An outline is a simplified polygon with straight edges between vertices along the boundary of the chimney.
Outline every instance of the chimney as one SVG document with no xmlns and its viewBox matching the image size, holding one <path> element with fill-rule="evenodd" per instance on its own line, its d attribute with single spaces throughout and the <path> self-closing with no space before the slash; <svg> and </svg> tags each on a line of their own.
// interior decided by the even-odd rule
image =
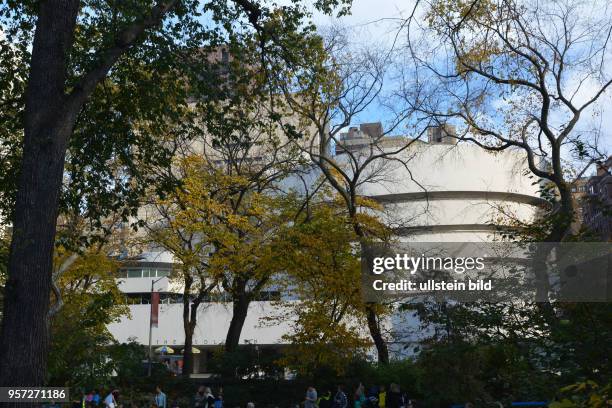
<svg viewBox="0 0 612 408">
<path fill-rule="evenodd" d="M 377 122 L 373 123 L 365 123 L 360 125 L 360 128 L 361 132 L 367 135 L 372 139 L 376 139 L 382 136 L 383 132 L 383 130 L 381 122 Z"/>
<path fill-rule="evenodd" d="M 596 166 L 596 175 L 599 176 L 604 176 L 608 174 L 608 167 L 605 165 L 608 163 L 604 163 L 598 162 Z"/>
<path fill-rule="evenodd" d="M 444 125 L 429 128 L 427 134 L 428 132 L 428 142 L 431 144 L 448 144 L 450 145 L 457 144 L 456 131 L 455 126 L 447 124 L 442 124 Z"/>
<path fill-rule="evenodd" d="M 356 127 L 350 127 L 348 131 L 348 135 L 347 138 L 350 139 L 358 138 L 360 135 L 359 129 Z"/>
</svg>

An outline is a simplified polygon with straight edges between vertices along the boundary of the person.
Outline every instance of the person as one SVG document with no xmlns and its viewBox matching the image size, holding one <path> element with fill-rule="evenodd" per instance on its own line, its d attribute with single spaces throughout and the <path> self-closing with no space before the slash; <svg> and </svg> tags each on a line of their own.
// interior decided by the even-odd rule
<svg viewBox="0 0 612 408">
<path fill-rule="evenodd" d="M 378 386 L 373 385 L 370 388 L 367 395 L 367 399 L 366 404 L 368 408 L 378 408 L 379 395 L 379 391 Z"/>
<path fill-rule="evenodd" d="M 223 408 L 223 389 L 220 387 L 218 391 L 217 396 L 218 397 L 214 398 L 214 408 Z"/>
<path fill-rule="evenodd" d="M 91 391 L 84 395 L 81 406 L 84 408 L 86 407 L 88 408 L 92 407 L 93 403 L 93 391 Z"/>
<path fill-rule="evenodd" d="M 80 400 L 79 400 L 75 398 L 75 399 L 72 400 L 71 407 L 74 408 L 84 408 L 85 406 L 84 398 Z M 43 405 L 44 407 L 44 404 Z"/>
<path fill-rule="evenodd" d="M 100 402 L 101 398 L 98 389 L 95 389 L 93 393 L 92 402 L 92 404 L 96 407 L 100 405 Z"/>
<path fill-rule="evenodd" d="M 104 405 L 108 408 L 117 408 L 117 399 L 119 394 L 119 390 L 118 389 L 114 389 L 104 400 Z"/>
<path fill-rule="evenodd" d="M 248 402 L 246 406 L 246 408 L 255 408 L 255 404 L 252 402 Z"/>
<path fill-rule="evenodd" d="M 379 387 L 378 398 L 378 407 L 381 408 L 386 408 L 386 392 L 384 384 Z"/>
<path fill-rule="evenodd" d="M 204 386 L 200 386 L 194 398 L 194 407 L 199 408 L 204 408 L 206 403 L 205 388 Z"/>
<path fill-rule="evenodd" d="M 312 386 L 307 387 L 306 395 L 304 404 L 304 408 L 316 408 L 317 397 L 317 393 L 316 389 Z"/>
<path fill-rule="evenodd" d="M 388 394 L 386 396 L 386 408 L 400 408 L 401 404 L 401 396 L 400 389 L 398 385 L 394 383 L 393 382 L 390 386 L 390 390 Z"/>
<path fill-rule="evenodd" d="M 215 399 L 210 387 L 205 387 L 204 391 L 205 401 L 203 408 L 214 408 Z"/>
<path fill-rule="evenodd" d="M 354 397 L 354 408 L 364 408 L 366 405 L 365 386 L 361 383 L 360 383 L 355 392 Z"/>
<path fill-rule="evenodd" d="M 167 399 L 166 394 L 162 392 L 161 387 L 162 386 L 157 385 L 155 389 L 155 395 L 154 399 L 155 405 L 158 408 L 167 408 Z"/>
<path fill-rule="evenodd" d="M 408 396 L 407 392 L 401 392 L 400 406 L 402 407 L 409 408 L 413 408 L 412 405 L 412 403 Z"/>
<path fill-rule="evenodd" d="M 340 384 L 337 389 L 337 393 L 335 394 L 333 403 L 332 408 L 347 408 L 348 402 L 347 397 L 344 391 L 344 385 Z"/>
<path fill-rule="evenodd" d="M 215 399 L 210 388 L 204 386 L 200 386 L 196 395 L 194 399 L 195 400 L 194 405 L 197 408 L 214 408 Z"/>
<path fill-rule="evenodd" d="M 318 399 L 317 404 L 318 408 L 332 408 L 333 400 L 332 402 L 331 396 L 331 392 L 332 391 L 328 390 L 319 398 Z"/>
</svg>

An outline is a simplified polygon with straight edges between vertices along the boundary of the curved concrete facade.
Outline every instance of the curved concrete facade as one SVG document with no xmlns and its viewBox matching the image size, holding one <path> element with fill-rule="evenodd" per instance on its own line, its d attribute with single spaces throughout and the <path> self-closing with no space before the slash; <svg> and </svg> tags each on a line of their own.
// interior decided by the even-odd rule
<svg viewBox="0 0 612 408">
<path fill-rule="evenodd" d="M 532 221 L 546 202 L 540 198 L 538 180 L 532 176 L 522 152 L 510 150 L 493 154 L 471 144 L 431 144 L 416 142 L 397 157 L 402 161 L 382 164 L 372 163 L 373 180 L 361 186 L 361 194 L 378 201 L 384 208 L 381 215 L 402 241 L 421 242 L 480 242 L 501 240 L 500 228 L 514 223 Z M 387 333 L 390 352 L 396 357 L 407 357 L 417 353 L 420 342 L 433 334 L 433 327 L 423 328 L 416 312 L 395 312 L 383 324 Z"/>
<path fill-rule="evenodd" d="M 378 201 L 385 207 L 383 218 L 404 239 L 414 241 L 488 241 L 497 239 L 496 226 L 509 225 L 513 220 L 528 221 L 535 217 L 539 207 L 546 204 L 538 195 L 538 186 L 535 178 L 531 178 L 524 158 L 520 151 L 509 151 L 493 154 L 473 145 L 465 144 L 454 145 L 442 144 L 429 144 L 418 142 L 397 156 L 403 162 L 390 162 L 384 165 L 372 164 L 375 173 L 373 182 L 365 183 L 361 188 L 361 193 Z"/>
</svg>

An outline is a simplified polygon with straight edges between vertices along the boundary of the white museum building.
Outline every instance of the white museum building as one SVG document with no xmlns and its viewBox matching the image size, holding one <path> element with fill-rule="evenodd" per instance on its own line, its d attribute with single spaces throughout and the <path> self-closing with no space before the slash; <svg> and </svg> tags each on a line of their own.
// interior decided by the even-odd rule
<svg viewBox="0 0 612 408">
<path fill-rule="evenodd" d="M 389 162 L 376 168 L 385 174 L 362 186 L 361 194 L 372 198 L 384 205 L 386 221 L 394 228 L 400 239 L 418 242 L 485 242 L 497 240 L 499 232 L 498 226 L 511 221 L 507 217 L 523 220 L 532 220 L 545 202 L 538 195 L 539 186 L 529 175 L 524 156 L 520 151 L 509 150 L 494 154 L 468 143 L 457 143 L 440 129 L 433 129 L 428 134 L 428 140 L 414 143 L 400 154 L 410 159 L 408 169 L 399 163 Z M 150 297 L 152 281 L 156 281 L 154 290 L 160 292 L 159 326 L 151 330 L 152 347 L 158 351 L 174 352 L 164 356 L 179 361 L 184 339 L 181 292 L 181 286 L 167 278 L 173 266 L 172 255 L 161 251 L 143 254 L 142 259 L 125 265 L 121 272 L 120 288 L 130 300 L 130 316 L 108 327 L 118 342 L 134 340 L 147 346 L 149 340 Z M 194 335 L 194 373 L 202 375 L 207 372 L 207 364 L 213 350 L 224 342 L 232 312 L 231 303 L 218 296 L 203 303 L 199 309 L 198 322 Z M 273 301 L 282 299 L 282 293 L 270 291 L 262 294 L 261 298 L 251 302 L 240 340 L 240 344 L 254 344 L 262 348 L 283 347 L 282 335 L 291 330 L 289 323 L 281 323 L 273 326 L 261 324 L 261 318 L 274 313 Z M 368 148 L 371 140 L 381 132 L 381 124 L 365 124 L 349 129 L 339 141 L 344 147 L 336 145 L 336 161 L 342 161 L 346 151 L 356 152 Z M 390 149 L 407 138 L 386 136 L 378 141 Z M 398 318 L 391 317 L 386 326 L 403 325 Z M 406 345 L 392 344 L 390 349 L 400 354 Z"/>
</svg>

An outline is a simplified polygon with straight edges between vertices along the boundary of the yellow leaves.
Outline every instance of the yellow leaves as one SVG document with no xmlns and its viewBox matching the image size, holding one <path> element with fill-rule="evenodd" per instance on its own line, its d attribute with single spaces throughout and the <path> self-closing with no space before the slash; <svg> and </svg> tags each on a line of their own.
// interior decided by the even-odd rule
<svg viewBox="0 0 612 408">
<path fill-rule="evenodd" d="M 373 199 L 372 199 L 368 197 L 360 196 L 356 198 L 356 204 L 359 206 L 370 209 L 377 210 L 382 210 L 383 206 L 378 202 Z"/>
<path fill-rule="evenodd" d="M 129 315 L 129 310 L 126 304 L 124 295 L 120 292 L 116 282 L 118 262 L 107 254 L 109 248 L 103 246 L 88 248 L 74 260 L 74 254 L 62 247 L 57 248 L 53 265 L 55 271 L 63 270 L 56 282 L 61 294 L 63 305 L 52 321 L 52 329 L 55 335 L 54 342 L 60 342 L 62 336 L 70 335 L 79 330 L 87 330 L 93 334 L 100 336 L 109 335 L 106 325 L 118 319 L 122 316 Z"/>
<path fill-rule="evenodd" d="M 341 206 L 330 202 L 313 203 L 308 221 L 284 228 L 282 238 L 274 249 L 284 254 L 278 262 L 286 273 L 283 278 L 287 291 L 291 291 L 300 301 L 284 305 L 286 312 L 267 320 L 272 323 L 290 316 L 297 317 L 292 323 L 293 331 L 284 337 L 294 345 L 283 357 L 280 362 L 304 374 L 311 373 L 322 366 L 326 366 L 341 375 L 347 360 L 365 352 L 369 344 L 360 287 L 361 266 L 359 253 L 354 250 L 354 243 L 358 240 L 353 227 L 353 222 Z"/>
<path fill-rule="evenodd" d="M 577 383 L 564 387 L 560 390 L 564 397 L 550 404 L 549 408 L 602 408 L 610 406 L 612 402 L 612 384 L 609 383 L 603 387 L 591 380 L 586 381 Z"/>
<path fill-rule="evenodd" d="M 499 9 L 496 3 L 491 0 L 481 0 L 477 1 L 469 0 L 436 0 L 432 2 L 430 7 L 426 14 L 425 19 L 430 27 L 454 26 L 460 22 L 467 24 L 471 22 L 481 22 L 491 20 L 493 16 Z"/>
<path fill-rule="evenodd" d="M 490 64 L 492 59 L 497 56 L 502 54 L 503 51 L 496 42 L 493 41 L 489 38 L 485 39 L 479 39 L 468 44 L 464 44 L 465 46 L 461 51 L 461 52 L 455 55 L 456 67 L 457 73 L 464 74 L 468 73 L 472 68 Z"/>
<path fill-rule="evenodd" d="M 453 44 L 455 69 L 458 74 L 465 75 L 469 74 L 473 68 L 488 67 L 492 65 L 495 58 L 504 55 L 506 50 L 496 33 L 499 24 L 505 19 L 502 15 L 505 11 L 492 0 L 481 0 L 475 2 L 471 0 L 437 0 L 432 3 L 426 15 L 426 21 L 430 27 Z"/>
<path fill-rule="evenodd" d="M 279 195 L 272 191 L 257 191 L 257 179 L 250 174 L 235 174 L 223 172 L 217 163 L 208 162 L 204 157 L 192 156 L 181 160 L 178 164 L 180 173 L 184 176 L 180 187 L 162 203 L 165 207 L 165 225 L 153 234 L 150 238 L 171 251 L 183 265 L 188 264 L 212 277 L 232 281 L 233 277 L 239 276 L 246 279 L 263 280 L 280 270 L 277 253 L 272 249 L 278 245 L 279 235 L 290 224 L 297 205 L 292 195 Z"/>
<path fill-rule="evenodd" d="M 376 238 L 382 240 L 386 240 L 390 237 L 391 233 L 389 229 L 379 218 L 374 215 L 369 214 L 365 213 L 359 213 L 355 215 L 355 221 L 358 225 L 364 232 L 366 237 L 372 238 Z"/>
</svg>

